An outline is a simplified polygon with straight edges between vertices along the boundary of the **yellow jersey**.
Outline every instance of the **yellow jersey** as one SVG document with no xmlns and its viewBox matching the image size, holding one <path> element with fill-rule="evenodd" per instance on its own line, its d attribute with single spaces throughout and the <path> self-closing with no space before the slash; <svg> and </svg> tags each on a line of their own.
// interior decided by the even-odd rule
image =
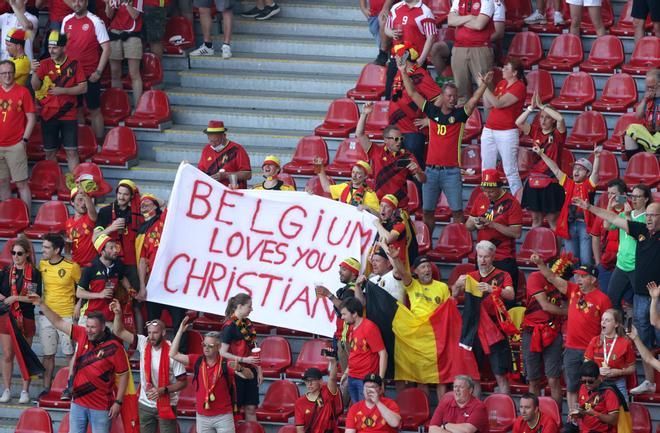
<svg viewBox="0 0 660 433">
<path fill-rule="evenodd" d="M 81 277 L 81 270 L 79 265 L 63 257 L 59 263 L 52 264 L 47 260 L 40 260 L 39 267 L 42 277 L 44 301 L 47 306 L 62 317 L 72 317 L 76 301 L 76 296 L 75 296 L 77 284 Z"/>
<path fill-rule="evenodd" d="M 417 316 L 422 316 L 430 314 L 435 310 L 451 296 L 447 285 L 439 281 L 433 280 L 431 284 L 427 285 L 422 285 L 418 279 L 413 279 L 410 285 L 405 286 L 406 291 L 410 302 L 410 310 Z"/>
</svg>

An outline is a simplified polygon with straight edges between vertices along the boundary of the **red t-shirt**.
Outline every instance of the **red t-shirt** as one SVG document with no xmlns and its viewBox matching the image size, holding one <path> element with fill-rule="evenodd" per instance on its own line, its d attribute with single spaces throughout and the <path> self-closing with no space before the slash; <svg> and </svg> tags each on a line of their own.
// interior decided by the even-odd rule
<svg viewBox="0 0 660 433">
<path fill-rule="evenodd" d="M 392 6 L 389 13 L 387 27 L 393 29 L 402 29 L 402 36 L 398 39 L 394 39 L 393 45 L 410 43 L 420 56 L 422 52 L 427 38 L 427 36 L 437 34 L 437 29 L 434 16 L 431 10 L 420 0 L 415 4 L 410 6 L 404 1 L 398 3 Z"/>
<path fill-rule="evenodd" d="M 592 291 L 587 294 L 583 294 L 576 283 L 570 282 L 569 281 L 566 294 L 569 301 L 565 347 L 573 349 L 585 350 L 593 337 L 601 335 L 601 327 L 600 323 L 602 314 L 608 309 L 612 307 L 609 297 L 598 289 Z"/>
<path fill-rule="evenodd" d="M 419 167 L 419 163 L 413 154 L 407 150 L 402 148 L 396 153 L 389 151 L 386 147 L 372 143 L 368 153 L 373 170 L 375 182 L 374 189 L 379 199 L 388 194 L 393 194 L 399 201 L 399 207 L 404 209 L 408 202 L 407 189 L 407 179 L 412 173 L 405 167 L 409 164 L 402 165 L 405 161 L 401 163 L 398 161 L 407 160 L 416 163 Z"/>
<path fill-rule="evenodd" d="M 22 141 L 27 123 L 27 118 L 26 113 L 35 113 L 35 107 L 30 92 L 23 86 L 15 84 L 7 91 L 0 85 L 0 147 L 8 147 L 13 146 Z"/>
<path fill-rule="evenodd" d="M 455 108 L 450 114 L 444 114 L 440 108 L 427 101 L 422 108 L 423 112 L 427 115 L 430 121 L 429 130 L 429 143 L 425 162 L 429 165 L 436 165 L 444 167 L 459 167 L 460 163 L 461 145 L 465 124 L 469 118 L 463 107 Z"/>
<path fill-rule="evenodd" d="M 72 244 L 72 260 L 82 267 L 88 267 L 97 255 L 96 251 L 93 244 L 93 231 L 96 223 L 90 219 L 89 214 L 85 214 L 79 218 L 73 217 L 68 218 L 65 225 L 67 238 L 71 240 Z"/>
<path fill-rule="evenodd" d="M 143 6 L 158 7 L 166 7 L 170 4 L 170 0 L 144 0 L 143 4 L 145 5 Z"/>
<path fill-rule="evenodd" d="M 61 31 L 67 34 L 68 38 L 67 49 L 67 53 L 75 53 L 82 67 L 85 76 L 89 77 L 96 69 L 100 60 L 101 44 L 108 42 L 109 38 L 105 25 L 99 17 L 87 11 L 85 16 L 81 17 L 71 14 L 65 17 L 62 23 Z"/>
<path fill-rule="evenodd" d="M 556 287 L 549 283 L 540 271 L 535 271 L 528 276 L 526 283 L 526 303 L 527 307 L 525 311 L 525 315 L 523 321 L 523 326 L 528 326 L 548 324 L 552 322 L 558 325 L 562 320 L 561 316 L 557 316 L 544 311 L 536 298 L 537 294 L 544 292 L 549 302 L 560 307 L 563 296 Z"/>
<path fill-rule="evenodd" d="M 49 0 L 49 13 L 50 21 L 56 23 L 61 23 L 65 17 L 73 12 L 71 8 L 62 0 Z"/>
<path fill-rule="evenodd" d="M 84 407 L 96 410 L 108 410 L 114 401 L 115 374 L 125 374 L 129 368 L 127 355 L 121 342 L 109 332 L 100 342 L 92 342 L 88 339 L 85 326 L 72 325 L 71 338 L 77 345 L 75 357 L 75 371 L 72 396 L 74 403 Z"/>
<path fill-rule="evenodd" d="M 458 13 L 459 16 L 474 15 L 472 16 L 485 15 L 491 18 L 487 25 L 481 30 L 476 30 L 470 29 L 463 25 L 456 28 L 455 37 L 455 47 L 485 47 L 490 46 L 490 40 L 491 36 L 494 31 L 493 17 L 495 10 L 495 6 L 493 0 L 483 0 L 479 1 L 465 0 L 453 0 L 450 11 Z"/>
<path fill-rule="evenodd" d="M 532 124 L 528 135 L 533 140 L 533 145 L 537 145 L 543 149 L 545 154 L 554 161 L 557 165 L 561 167 L 561 159 L 562 151 L 566 137 L 566 131 L 563 133 L 559 132 L 556 128 L 551 132 L 547 134 L 544 134 L 542 128 L 537 124 Z M 534 162 L 529 171 L 531 173 L 538 173 L 552 176 L 552 173 L 540 156 L 533 154 Z"/>
<path fill-rule="evenodd" d="M 144 238 L 141 250 L 139 251 L 140 259 L 146 259 L 148 272 L 152 271 L 156 254 L 158 250 L 164 226 L 165 219 L 167 214 L 166 210 L 161 213 L 156 222 L 148 229 L 144 235 Z"/>
<path fill-rule="evenodd" d="M 358 432 L 379 433 L 395 433 L 399 431 L 398 428 L 389 426 L 381 414 L 377 406 L 369 408 L 365 400 L 354 404 L 349 408 L 345 423 L 346 429 L 354 429 Z M 398 414 L 400 413 L 400 409 L 395 401 L 381 395 L 380 401 L 390 410 Z"/>
<path fill-rule="evenodd" d="M 143 0 L 133 0 L 133 7 L 140 12 L 135 20 L 129 14 L 126 4 L 122 3 L 121 2 L 113 17 L 109 27 L 112 30 L 123 32 L 140 32 L 142 28 L 142 24 Z"/>
<path fill-rule="evenodd" d="M 81 277 L 78 286 L 92 293 L 99 293 L 106 289 L 112 289 L 116 295 L 120 283 L 125 275 L 124 266 L 120 260 L 116 260 L 111 268 L 106 267 L 100 260 L 99 256 L 92 261 L 91 266 L 83 268 Z M 108 322 L 114 321 L 114 313 L 110 310 L 109 306 L 112 299 L 104 298 L 100 299 L 88 299 L 84 314 L 93 311 L 100 311 Z"/>
<path fill-rule="evenodd" d="M 616 264 L 619 244 L 619 239 L 620 233 L 619 229 L 611 230 L 603 225 L 603 220 L 596 217 L 588 229 L 588 233 L 591 235 L 599 238 L 599 246 L 601 254 L 600 263 L 606 270 L 613 270 Z"/>
<path fill-rule="evenodd" d="M 530 427 L 528 423 L 521 416 L 516 419 L 514 423 L 513 429 L 513 433 L 558 433 L 559 430 L 556 421 L 550 416 L 540 411 L 540 416 L 538 421 L 534 427 Z"/>
<path fill-rule="evenodd" d="M 42 60 L 36 73 L 42 83 L 47 75 L 50 81 L 57 87 L 64 88 L 71 88 L 86 81 L 84 73 L 80 64 L 77 60 L 67 57 L 61 65 L 56 65 L 54 60 L 50 58 Z M 42 108 L 40 115 L 44 120 L 77 120 L 77 96 L 73 95 L 47 95 L 38 102 Z"/>
<path fill-rule="evenodd" d="M 478 330 L 478 335 L 483 348 L 489 347 L 506 337 L 498 322 L 498 310 L 495 305 L 492 295 L 488 292 L 484 297 L 481 303 Z M 479 270 L 472 271 L 467 274 L 473 278 L 478 282 L 484 282 L 492 286 L 502 289 L 513 286 L 511 277 L 508 272 L 502 270 L 494 267 L 493 269 L 487 276 L 482 276 Z"/>
<path fill-rule="evenodd" d="M 603 340 L 601 336 L 595 336 L 590 342 L 585 352 L 584 356 L 586 360 L 591 360 L 600 366 L 605 366 L 605 362 L 604 349 L 611 353 L 607 365 L 611 368 L 620 369 L 624 369 L 635 363 L 636 356 L 634 347 L 630 339 L 626 337 L 618 337 L 615 339 L 607 339 L 603 348 Z M 614 348 L 611 347 L 614 343 Z"/>
<path fill-rule="evenodd" d="M 363 318 L 361 324 L 356 328 L 352 325 L 349 327 L 347 341 L 349 353 L 348 365 L 349 369 L 349 376 L 361 380 L 368 374 L 372 373 L 379 374 L 379 357 L 378 352 L 385 348 L 380 331 L 376 325 L 368 319 Z"/>
<path fill-rule="evenodd" d="M 230 140 L 227 145 L 218 151 L 214 150 L 208 143 L 203 150 L 198 163 L 198 168 L 202 171 L 209 175 L 217 174 L 221 169 L 227 172 L 250 171 L 251 167 L 249 156 L 242 146 Z M 247 188 L 247 182 L 239 182 L 239 187 L 243 189 Z M 227 187 L 229 184 L 229 179 L 225 179 L 220 182 Z"/>
<path fill-rule="evenodd" d="M 423 113 L 410 97 L 404 88 L 396 89 L 393 88 L 393 98 L 390 104 L 389 115 L 389 124 L 394 124 L 399 128 L 402 133 L 420 133 L 419 128 L 413 124 L 414 119 L 423 117 Z M 415 90 L 423 96 L 427 101 L 431 101 L 441 93 L 441 90 L 425 68 L 417 68 L 414 72 L 409 75 L 415 86 Z M 395 84 L 402 82 L 399 70 L 395 79 Z"/>
<path fill-rule="evenodd" d="M 620 403 L 615 393 L 611 390 L 607 389 L 602 392 L 595 391 L 591 395 L 584 385 L 581 385 L 578 396 L 578 403 L 581 408 L 589 407 L 597 412 L 607 414 L 619 411 Z M 595 416 L 586 415 L 578 421 L 581 433 L 590 433 L 594 432 L 605 433 L 613 433 L 617 432 L 617 426 L 607 424 L 601 421 Z"/>
<path fill-rule="evenodd" d="M 498 97 L 508 93 L 516 97 L 517 101 L 507 107 L 501 108 L 493 108 L 490 112 L 487 119 L 485 127 L 495 130 L 505 130 L 516 129 L 515 121 L 521 113 L 526 96 L 526 86 L 520 79 L 509 85 L 506 80 L 501 80 L 497 85 L 493 93 Z"/>
<path fill-rule="evenodd" d="M 235 371 L 227 364 L 227 369 L 228 377 L 224 377 L 221 365 L 223 358 L 219 358 L 214 366 L 208 366 L 205 360 L 201 362 L 197 376 L 196 382 L 191 384 L 196 390 L 195 394 L 196 400 L 196 409 L 197 413 L 207 417 L 233 413 L 232 401 L 228 384 L 228 379 L 235 390 Z M 213 394 L 215 397 L 214 401 L 209 401 L 210 409 L 205 408 L 207 386 L 213 386 Z M 199 358 L 204 356 L 199 354 L 188 354 L 189 365 L 194 366 Z M 203 378 L 206 377 L 206 382 Z M 213 385 L 214 381 L 215 376 L 215 384 Z"/>
<path fill-rule="evenodd" d="M 480 192 L 474 202 L 469 214 L 475 217 L 481 217 L 508 226 L 522 225 L 522 210 L 521 206 L 516 198 L 508 192 L 503 192 L 505 193 L 492 204 L 484 192 Z M 497 247 L 495 255 L 495 260 L 502 260 L 508 258 L 515 257 L 516 248 L 516 239 L 504 235 L 493 228 L 487 227 L 477 231 L 477 241 L 486 240 L 490 241 Z"/>
<path fill-rule="evenodd" d="M 429 426 L 440 426 L 445 423 L 460 424 L 468 423 L 477 428 L 476 433 L 489 433 L 488 419 L 488 415 L 486 407 L 479 399 L 473 397 L 461 408 L 454 398 L 446 398 L 441 400 L 433 414 Z"/>
<path fill-rule="evenodd" d="M 371 0 L 370 2 L 369 0 L 370 12 L 370 16 L 375 17 L 373 16 L 378 16 L 382 10 L 385 0 Z"/>
<path fill-rule="evenodd" d="M 336 421 L 343 411 L 343 405 L 340 391 L 333 395 L 328 388 L 326 384 L 323 384 L 319 395 L 317 399 L 312 401 L 305 395 L 298 398 L 295 403 L 295 425 L 303 427 L 307 433 L 327 433 L 330 431 L 337 433 L 338 429 Z"/>
</svg>

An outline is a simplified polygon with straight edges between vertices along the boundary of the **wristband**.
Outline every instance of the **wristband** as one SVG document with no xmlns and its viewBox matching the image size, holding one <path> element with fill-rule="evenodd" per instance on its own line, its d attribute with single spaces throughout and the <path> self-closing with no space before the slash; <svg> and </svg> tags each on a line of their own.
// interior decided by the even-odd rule
<svg viewBox="0 0 660 433">
<path fill-rule="evenodd" d="M 29 141 L 29 139 L 24 137 L 22 139 L 23 142 L 28 143 Z"/>
<path fill-rule="evenodd" d="M 116 400 L 113 402 L 121 406 L 123 403 L 123 402 L 119 400 Z"/>
</svg>

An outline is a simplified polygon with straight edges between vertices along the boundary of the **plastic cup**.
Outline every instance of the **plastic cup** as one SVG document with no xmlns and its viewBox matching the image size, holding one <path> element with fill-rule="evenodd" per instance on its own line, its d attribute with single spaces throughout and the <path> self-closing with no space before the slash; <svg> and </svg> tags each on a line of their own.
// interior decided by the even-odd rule
<svg viewBox="0 0 660 433">
<path fill-rule="evenodd" d="M 251 351 L 251 355 L 256 358 L 257 358 L 258 363 L 260 363 L 261 349 L 261 348 L 256 347 L 258 348 L 253 348 Z"/>
<path fill-rule="evenodd" d="M 237 175 L 234 173 L 230 173 L 229 175 L 229 179 L 230 187 L 233 189 L 238 189 L 238 182 Z"/>
</svg>

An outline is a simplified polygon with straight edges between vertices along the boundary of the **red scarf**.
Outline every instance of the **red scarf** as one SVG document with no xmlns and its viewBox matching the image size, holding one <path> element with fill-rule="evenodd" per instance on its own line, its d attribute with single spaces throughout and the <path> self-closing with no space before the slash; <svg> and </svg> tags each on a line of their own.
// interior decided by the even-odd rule
<svg viewBox="0 0 660 433">
<path fill-rule="evenodd" d="M 169 383 L 169 371 L 170 369 L 169 344 L 164 340 L 161 345 L 161 349 L 158 374 L 157 383 L 157 388 L 166 387 Z M 166 393 L 158 398 L 156 404 L 159 418 L 166 419 L 177 419 L 171 408 L 170 394 Z M 152 379 L 152 346 L 149 342 L 146 347 L 144 363 L 145 364 L 146 384 L 153 384 Z"/>
<path fill-rule="evenodd" d="M 212 368 L 210 379 L 207 374 L 207 362 L 205 357 L 200 366 L 200 373 L 202 377 L 202 382 L 205 389 L 204 409 L 209 410 L 210 408 L 210 404 L 216 400 L 216 397 L 213 391 L 214 391 L 218 379 L 222 373 L 222 357 L 218 357 L 216 364 Z"/>
<path fill-rule="evenodd" d="M 340 197 L 340 201 L 351 205 L 356 206 L 360 205 L 364 203 L 364 197 L 366 192 L 366 187 L 362 186 L 358 188 L 353 188 L 351 184 L 347 184 L 346 188 L 342 192 Z"/>
<path fill-rule="evenodd" d="M 557 225 L 555 231 L 557 235 L 565 239 L 570 239 L 568 223 L 569 208 L 573 197 L 577 197 L 583 200 L 589 201 L 589 193 L 596 190 L 592 187 L 588 178 L 579 184 L 576 183 L 566 175 L 563 185 L 565 192 L 565 200 L 557 221 Z M 590 212 L 584 211 L 584 218 L 587 229 L 591 227 L 593 222 L 593 216 Z"/>
<path fill-rule="evenodd" d="M 23 272 L 23 278 L 20 290 L 17 286 L 18 275 L 16 267 L 12 265 L 10 269 L 10 274 L 9 278 L 10 284 L 10 296 L 27 296 L 28 286 L 32 281 L 32 273 L 33 269 L 30 263 L 26 263 Z M 24 327 L 23 316 L 18 300 L 11 305 L 11 312 L 17 323 L 20 330 L 24 333 Z"/>
</svg>

